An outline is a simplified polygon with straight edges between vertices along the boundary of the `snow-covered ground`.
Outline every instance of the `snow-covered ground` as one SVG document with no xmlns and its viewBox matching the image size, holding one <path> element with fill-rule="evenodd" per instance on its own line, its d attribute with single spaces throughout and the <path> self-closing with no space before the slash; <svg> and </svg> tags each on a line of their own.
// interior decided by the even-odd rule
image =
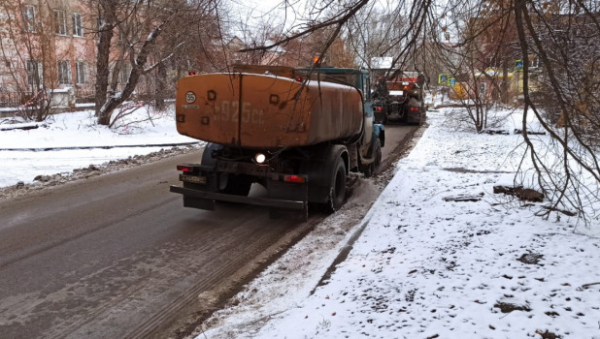
<svg viewBox="0 0 600 339">
<path fill-rule="evenodd" d="M 458 109 L 449 108 L 428 112 L 429 126 L 410 155 L 397 164 L 394 177 L 364 218 L 342 228 L 343 215 L 355 210 L 361 195 L 373 190 L 366 180 L 363 189 L 357 189 L 349 207 L 331 216 L 234 297 L 224 309 L 217 312 L 196 331 L 197 339 L 228 338 L 431 338 L 600 338 L 600 225 L 585 226 L 576 219 L 563 216 L 545 220 L 532 215 L 544 203 L 524 203 L 508 196 L 493 193 L 493 185 L 512 184 L 516 167 L 520 161 L 521 135 L 491 135 L 460 131 L 446 123 L 453 121 Z M 511 130 L 520 124 L 519 113 L 497 112 L 503 128 Z M 331 274 L 327 273 L 336 255 L 349 247 L 350 251 L 335 267 Z"/>
<path fill-rule="evenodd" d="M 0 118 L 0 129 L 38 125 L 38 128 L 26 130 L 20 129 L 0 130 L 0 161 L 3 165 L 0 174 L 0 187 L 14 185 L 18 182 L 30 183 L 39 175 L 49 175 L 66 172 L 79 168 L 102 164 L 111 160 L 124 159 L 132 156 L 148 154 L 169 147 L 173 144 L 184 144 L 198 141 L 178 134 L 175 127 L 173 109 L 160 112 L 141 107 L 132 114 L 117 122 L 115 128 L 96 125 L 93 111 L 57 114 L 51 116 L 43 123 L 8 124 L 8 118 Z M 108 147 L 116 146 L 118 147 L 105 149 L 97 147 Z M 170 145 L 165 147 L 160 145 Z"/>
</svg>

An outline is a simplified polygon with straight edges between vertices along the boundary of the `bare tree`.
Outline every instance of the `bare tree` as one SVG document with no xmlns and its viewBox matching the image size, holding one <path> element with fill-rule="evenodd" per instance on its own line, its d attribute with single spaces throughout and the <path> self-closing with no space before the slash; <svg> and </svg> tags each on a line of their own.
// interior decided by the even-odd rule
<svg viewBox="0 0 600 339">
<path fill-rule="evenodd" d="M 515 95 L 523 104 L 523 119 L 522 134 L 527 147 L 526 158 L 535 169 L 534 173 L 523 171 L 515 178 L 522 181 L 535 181 L 551 203 L 538 214 L 548 216 L 553 212 L 597 220 L 600 212 L 600 168 L 597 157 L 600 137 L 600 81 L 595 74 L 600 66 L 600 6 L 597 2 L 584 0 L 555 0 L 544 2 L 529 0 L 496 0 L 484 1 L 452 0 L 441 3 L 425 0 L 407 1 L 401 0 L 391 5 L 387 13 L 396 13 L 407 19 L 403 30 L 390 35 L 394 47 L 384 52 L 394 53 L 392 67 L 397 68 L 409 63 L 411 57 L 424 51 L 436 51 L 451 64 L 456 75 L 464 75 L 472 80 L 466 90 L 476 101 L 481 97 L 480 79 L 495 78 L 495 82 L 489 82 L 496 99 L 508 104 L 510 96 L 508 74 L 516 60 L 522 60 L 523 70 L 517 73 Z M 363 19 L 372 17 L 374 10 L 367 0 L 334 1 L 330 0 L 309 1 L 303 21 L 278 40 L 249 50 L 265 50 L 284 45 L 318 31 L 332 28 L 333 34 L 321 44 L 327 50 L 348 24 L 354 24 L 352 38 L 364 61 L 370 60 L 368 54 L 379 51 L 369 45 L 364 28 L 370 24 Z M 527 122 L 530 114 L 535 115 L 550 138 L 550 144 L 544 144 L 530 137 Z M 472 118 L 477 130 L 485 127 L 487 118 L 484 111 L 475 111 Z M 486 73 L 487 68 L 495 68 L 502 76 Z M 298 16 L 298 10 L 292 7 L 287 9 L 290 15 Z"/>
<path fill-rule="evenodd" d="M 212 0 L 202 0 L 190 1 L 178 0 L 160 1 L 98 0 L 99 20 L 96 83 L 96 108 L 98 123 L 102 125 L 110 125 L 113 112 L 119 105 L 130 99 L 143 76 L 167 66 L 174 56 L 184 50 L 184 46 L 193 41 L 193 30 L 198 22 L 205 20 L 210 21 L 214 16 L 210 14 L 216 7 L 216 2 Z M 116 72 L 127 70 L 126 79 L 121 90 L 114 93 L 108 93 L 110 69 L 110 59 L 112 54 L 116 54 L 127 60 L 129 67 L 124 69 L 122 64 L 117 63 Z M 120 44 L 114 43 L 116 38 Z"/>
<path fill-rule="evenodd" d="M 401 8 L 396 8 L 390 12 L 378 7 L 376 3 L 371 3 L 350 20 L 348 32 L 349 40 L 361 61 L 369 70 L 374 66 L 371 63 L 373 58 L 397 56 L 400 52 L 402 46 L 401 42 L 402 32 L 408 31 L 407 21 L 402 14 Z"/>
<path fill-rule="evenodd" d="M 530 63 L 524 63 L 523 78 L 524 115 L 523 136 L 528 147 L 529 157 L 536 170 L 536 179 L 539 185 L 550 198 L 552 203 L 541 215 L 548 216 L 551 211 L 570 212 L 565 214 L 576 214 L 598 219 L 598 210 L 600 171 L 597 154 L 598 148 L 598 103 L 600 98 L 598 90 L 599 80 L 587 76 L 589 70 L 596 67 L 599 54 L 598 43 L 600 28 L 598 21 L 598 9 L 593 3 L 582 1 L 569 2 L 565 1 L 555 1 L 552 6 L 519 0 L 515 0 L 513 9 L 515 16 L 520 46 L 524 61 L 532 53 L 538 56 L 543 70 L 542 80 L 546 93 L 554 97 L 553 103 L 557 105 L 563 120 L 561 128 L 555 128 L 544 113 L 553 110 L 534 99 L 530 90 Z M 555 156 L 551 158 L 542 156 L 544 150 L 527 135 L 526 115 L 533 113 L 550 135 Z"/>
</svg>

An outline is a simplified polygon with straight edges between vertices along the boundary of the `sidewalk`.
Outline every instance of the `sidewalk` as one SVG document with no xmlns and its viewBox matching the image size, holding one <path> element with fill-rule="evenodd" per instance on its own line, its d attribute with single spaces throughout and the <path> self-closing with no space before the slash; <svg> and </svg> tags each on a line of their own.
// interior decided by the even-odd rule
<svg viewBox="0 0 600 339">
<path fill-rule="evenodd" d="M 520 135 L 493 135 L 458 132 L 443 126 L 452 109 L 448 108 L 428 113 L 429 127 L 409 156 L 398 163 L 395 176 L 363 220 L 366 227 L 343 262 L 338 265 L 328 280 L 317 286 L 327 267 L 315 259 L 314 270 L 303 272 L 290 271 L 289 263 L 306 261 L 307 247 L 315 245 L 303 240 L 234 298 L 229 306 L 206 321 L 198 338 L 497 338 L 600 338 L 600 228 L 587 229 L 573 218 L 563 217 L 559 220 L 543 220 L 532 215 L 543 203 L 525 205 L 507 196 L 493 194 L 493 185 L 511 185 L 520 153 L 510 154 L 521 142 Z M 346 240 L 359 228 L 359 222 L 347 235 Z M 326 258 L 330 264 L 333 258 L 325 252 Z"/>
</svg>

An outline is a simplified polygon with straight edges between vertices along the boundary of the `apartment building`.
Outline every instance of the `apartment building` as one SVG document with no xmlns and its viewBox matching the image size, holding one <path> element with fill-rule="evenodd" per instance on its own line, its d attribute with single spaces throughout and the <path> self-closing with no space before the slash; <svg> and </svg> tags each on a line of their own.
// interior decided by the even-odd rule
<svg viewBox="0 0 600 339">
<path fill-rule="evenodd" d="M 35 92 L 42 88 L 53 89 L 73 88 L 80 95 L 90 95 L 93 88 L 94 71 L 96 47 L 95 43 L 96 21 L 89 1 L 73 0 L 15 0 L 3 2 L 0 7 L 0 93 Z"/>
</svg>

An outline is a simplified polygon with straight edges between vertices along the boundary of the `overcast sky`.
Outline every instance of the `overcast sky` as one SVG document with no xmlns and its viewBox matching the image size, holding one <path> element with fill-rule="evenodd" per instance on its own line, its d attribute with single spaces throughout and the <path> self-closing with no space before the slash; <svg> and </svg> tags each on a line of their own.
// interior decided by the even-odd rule
<svg viewBox="0 0 600 339">
<path fill-rule="evenodd" d="M 234 0 L 231 2 L 232 12 L 230 13 L 232 22 L 240 22 L 243 24 L 237 26 L 247 26 L 249 30 L 255 30 L 261 27 L 261 22 L 271 22 L 273 27 L 274 26 L 282 25 L 286 21 L 286 27 L 293 25 L 293 18 L 289 16 L 286 18 L 283 0 Z M 287 11 L 290 16 L 292 11 Z M 244 27 L 238 27 L 239 31 Z"/>
</svg>

